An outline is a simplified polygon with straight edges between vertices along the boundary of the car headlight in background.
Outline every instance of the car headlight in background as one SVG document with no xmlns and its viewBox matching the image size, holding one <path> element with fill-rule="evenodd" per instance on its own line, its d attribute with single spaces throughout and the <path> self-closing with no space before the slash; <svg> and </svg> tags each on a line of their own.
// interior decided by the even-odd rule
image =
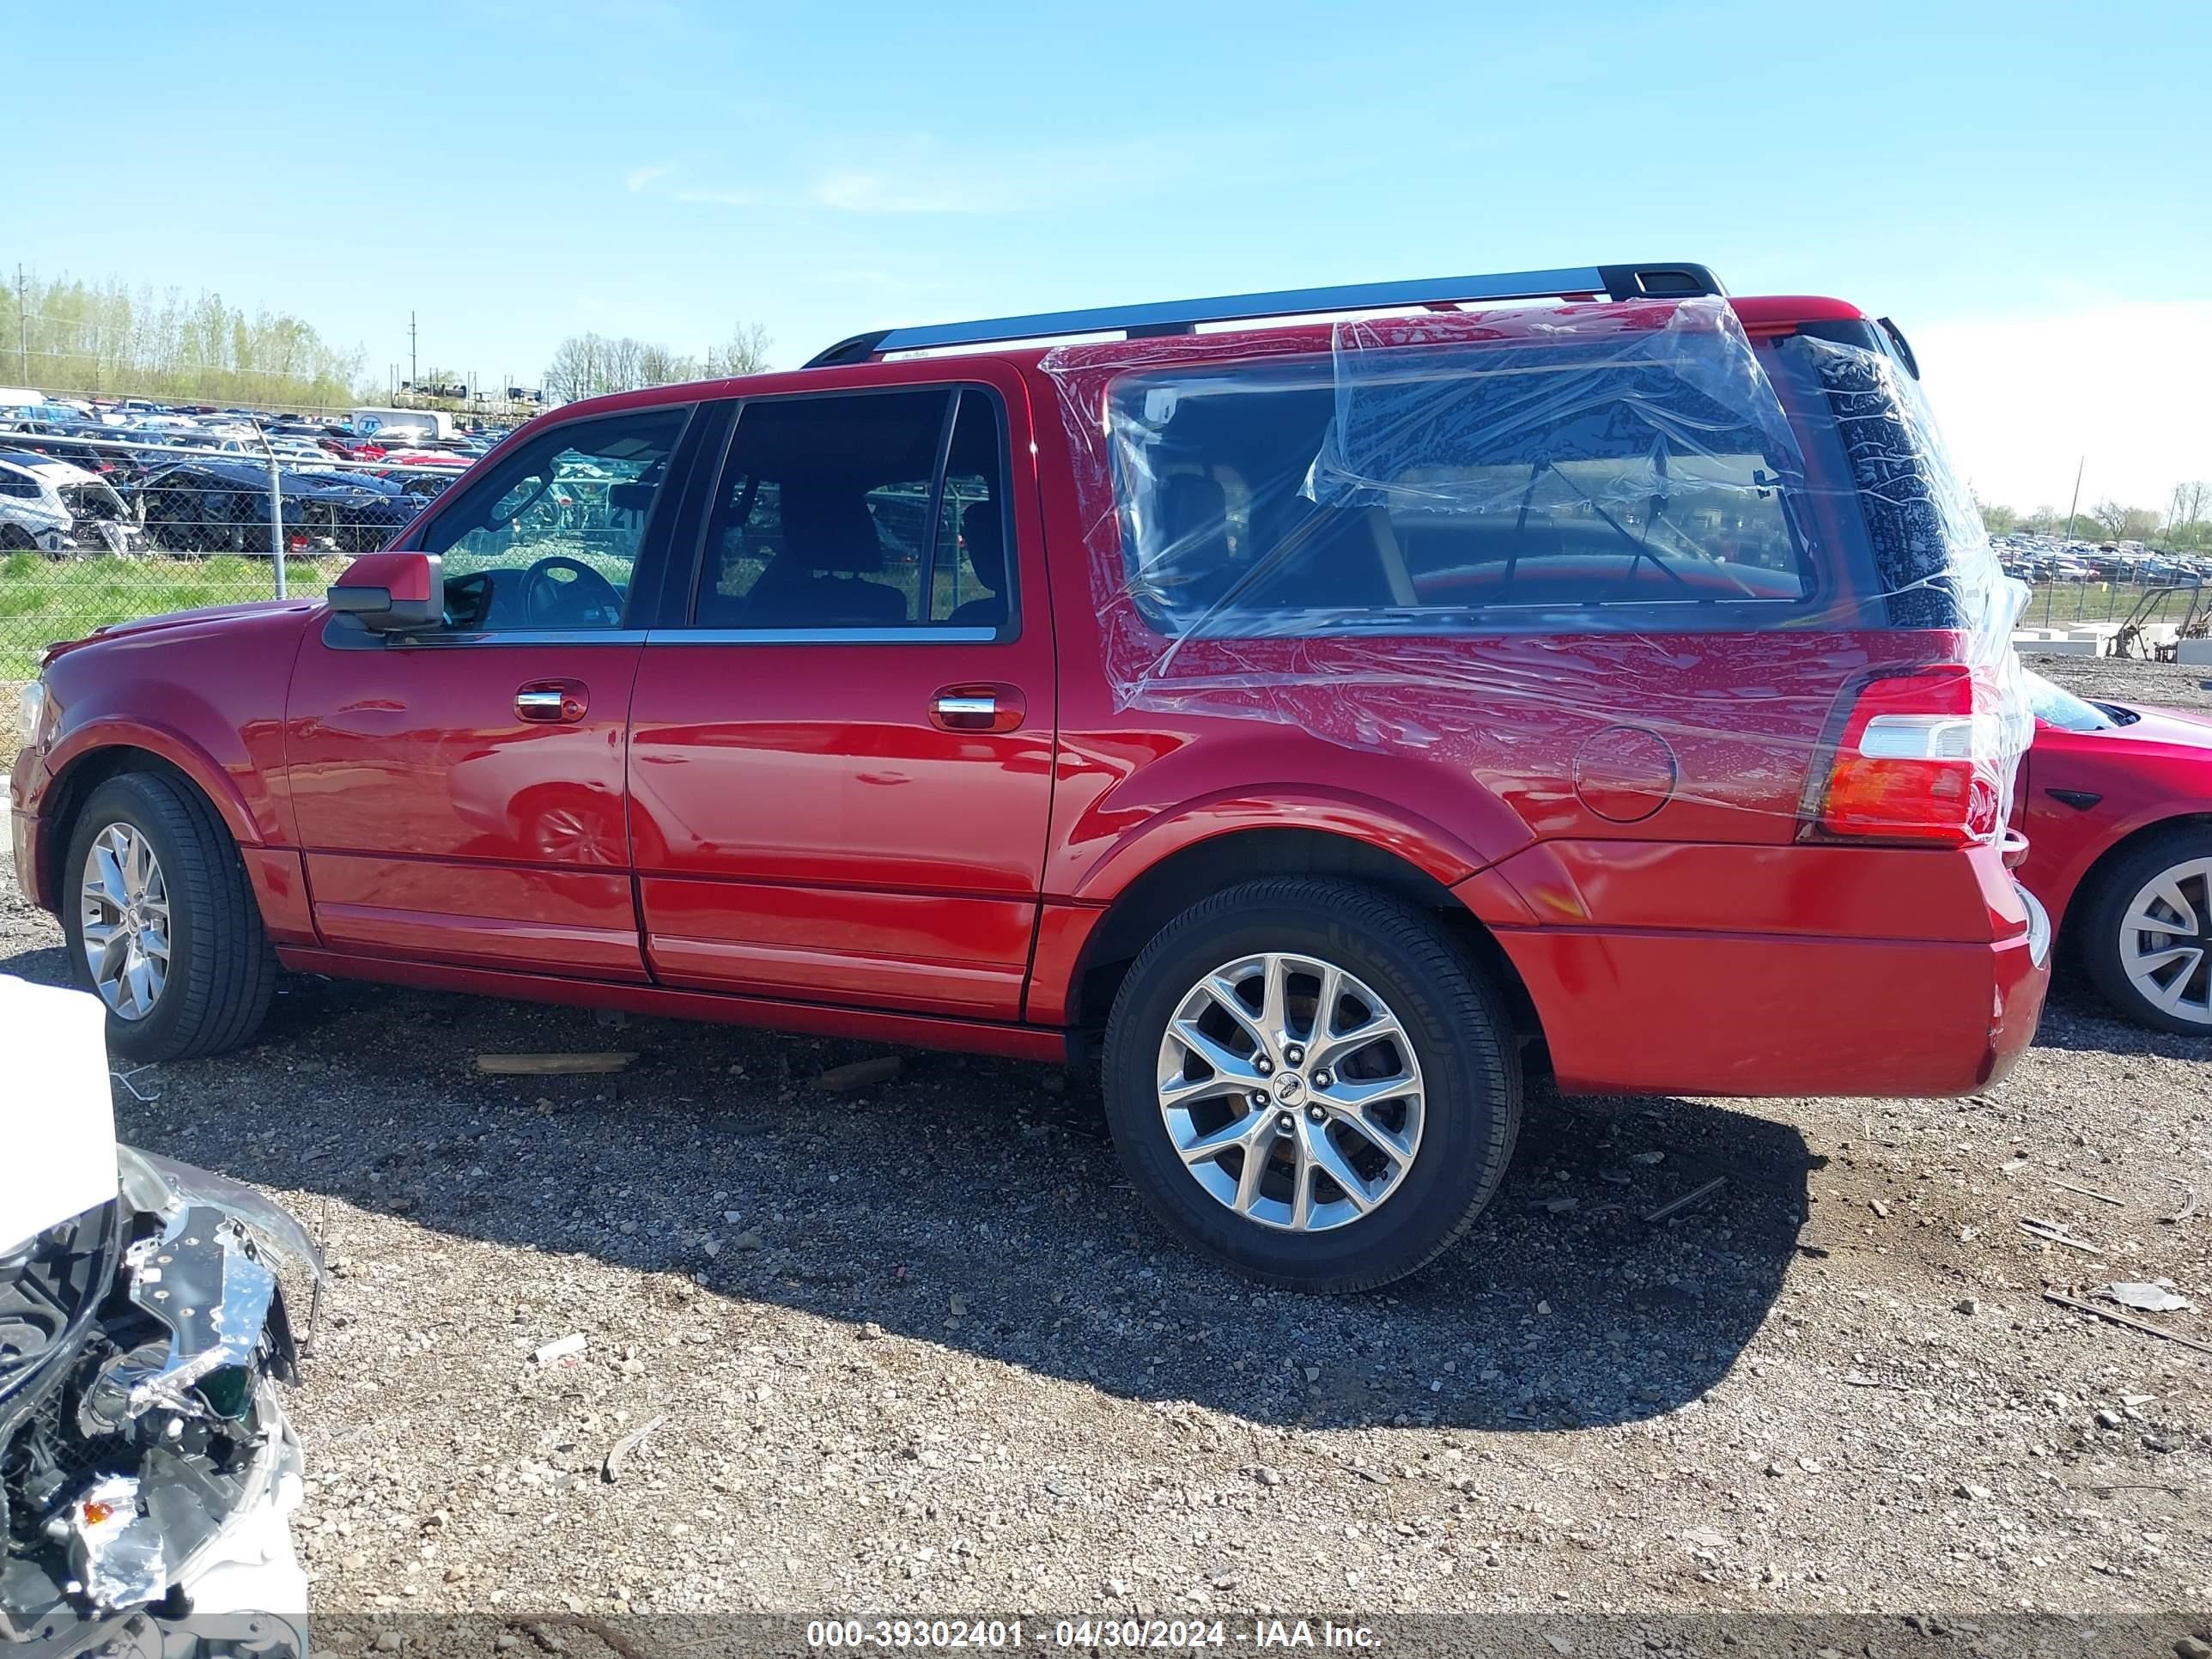
<svg viewBox="0 0 2212 1659">
<path fill-rule="evenodd" d="M 34 679 L 22 685 L 19 694 L 17 716 L 17 730 L 20 744 L 27 748 L 35 746 L 41 739 L 48 702 L 46 691 L 42 680 Z"/>
</svg>

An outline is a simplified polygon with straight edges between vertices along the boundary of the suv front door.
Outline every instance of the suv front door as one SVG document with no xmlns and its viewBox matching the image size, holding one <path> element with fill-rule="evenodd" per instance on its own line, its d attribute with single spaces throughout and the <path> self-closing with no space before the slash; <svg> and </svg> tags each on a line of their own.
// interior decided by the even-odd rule
<svg viewBox="0 0 2212 1659">
<path fill-rule="evenodd" d="M 745 400 L 713 489 L 693 582 L 677 586 L 646 647 L 632 702 L 629 787 L 640 905 L 653 977 L 673 986 L 994 1020 L 1018 1019 L 1036 916 L 1054 737 L 1054 659 L 1033 482 L 1012 462 L 1030 453 L 1019 383 L 997 365 L 975 362 L 962 381 Z"/>
<path fill-rule="evenodd" d="M 378 636 L 339 617 L 305 641 L 292 679 L 285 738 L 290 789 L 319 934 L 330 950 L 610 979 L 645 978 L 634 906 L 624 802 L 624 731 L 643 633 L 627 625 L 633 574 L 667 537 L 691 407 L 677 405 L 571 422 L 552 427 L 454 488 L 412 544 L 445 557 L 446 625 L 424 634 Z"/>
</svg>

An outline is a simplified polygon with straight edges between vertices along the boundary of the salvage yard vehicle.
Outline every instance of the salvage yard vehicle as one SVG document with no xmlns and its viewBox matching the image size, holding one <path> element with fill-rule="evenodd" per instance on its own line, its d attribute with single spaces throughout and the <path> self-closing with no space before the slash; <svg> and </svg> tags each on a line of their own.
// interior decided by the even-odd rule
<svg viewBox="0 0 2212 1659">
<path fill-rule="evenodd" d="M 266 462 L 211 459 L 174 463 L 151 471 L 134 490 L 148 533 L 160 549 L 171 553 L 265 552 L 270 547 L 270 476 Z M 416 501 L 383 480 L 324 470 L 319 459 L 313 471 L 280 467 L 282 514 L 289 545 L 325 542 L 343 552 L 362 552 L 383 546 L 415 514 Z"/>
<path fill-rule="evenodd" d="M 99 473 L 45 453 L 0 450 L 0 465 L 12 475 L 26 475 L 40 487 L 40 505 L 60 511 L 69 520 L 61 538 L 61 551 L 74 550 L 123 555 L 137 551 L 144 536 L 114 486 Z"/>
<path fill-rule="evenodd" d="M 2008 635 L 2021 602 L 1945 460 L 1900 334 L 1833 299 L 1730 299 L 1702 266 L 1654 264 L 1390 283 L 896 330 L 843 341 L 802 368 L 569 404 L 522 428 L 319 602 L 265 603 L 121 624 L 51 651 L 26 699 L 13 831 L 25 890 L 64 919 L 74 971 L 108 1000 L 115 1048 L 141 1060 L 214 1053 L 252 1036 L 279 968 L 1102 1066 L 1109 1121 L 1135 1188 L 1186 1242 L 1266 1281 L 1318 1291 L 1373 1287 L 1422 1266 L 1469 1229 L 1504 1175 L 1531 1064 L 1571 1092 L 1928 1095 L 1972 1091 L 2006 1073 L 2033 1036 L 2047 981 L 2048 918 L 2008 873 L 2011 787 L 2031 727 Z M 602 504 L 560 505 L 588 477 Z"/>
<path fill-rule="evenodd" d="M 115 1144 L 100 1003 L 86 994 L 0 975 L 0 1046 L 26 1095 L 9 1128 L 9 1165 L 0 1172 L 0 1643 L 36 1656 L 98 1653 L 306 1659 L 307 1589 L 287 1526 L 304 1492 L 300 1446 L 278 1401 L 277 1384 L 296 1381 L 295 1346 L 278 1273 L 285 1264 L 319 1279 L 319 1253 L 295 1221 L 276 1205 L 228 1179 Z"/>
<path fill-rule="evenodd" d="M 2022 769 L 2021 791 L 2030 851 L 2018 874 L 2055 919 L 2063 957 L 2077 966 L 2118 1012 L 2141 1024 L 2178 1034 L 2212 1036 L 2212 724 L 2201 714 L 2083 700 L 2029 672 L 2026 676 L 2037 721 L 2036 736 Z"/>
<path fill-rule="evenodd" d="M 74 530 L 74 516 L 64 503 L 55 483 L 23 465 L 0 459 L 0 552 L 33 550 L 57 556 L 65 551 Z"/>
</svg>

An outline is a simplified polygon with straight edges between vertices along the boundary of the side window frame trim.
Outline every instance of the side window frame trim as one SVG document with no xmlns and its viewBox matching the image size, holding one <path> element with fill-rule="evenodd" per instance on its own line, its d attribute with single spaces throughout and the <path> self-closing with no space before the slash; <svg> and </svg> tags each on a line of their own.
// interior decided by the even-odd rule
<svg viewBox="0 0 2212 1659">
<path fill-rule="evenodd" d="M 897 641 L 1012 644 L 1023 632 L 1017 525 L 1011 499 L 1014 487 L 1013 429 L 1004 391 L 983 380 L 958 379 L 946 381 L 926 380 L 743 396 L 717 402 L 731 410 L 718 461 L 711 467 L 694 463 L 702 487 L 696 492 L 697 524 L 690 530 L 690 558 L 685 561 L 676 545 L 668 550 L 669 581 L 661 592 L 648 643 L 750 643 L 893 642 L 877 636 L 895 635 Z M 1007 617 L 998 628 L 976 629 L 922 620 L 894 629 L 828 627 L 776 629 L 698 629 L 692 625 L 703 578 L 710 531 L 731 478 L 730 468 L 747 407 L 760 404 L 929 392 L 947 394 L 947 410 L 939 436 L 931 500 L 939 501 L 962 393 L 975 390 L 988 398 L 995 431 L 1002 523 L 1006 550 Z M 926 581 L 933 582 L 935 524 L 927 526 Z M 926 586 L 916 596 L 926 613 L 934 591 Z M 687 562 L 690 574 L 678 584 L 678 573 Z"/>
<path fill-rule="evenodd" d="M 702 399 L 651 404 L 557 422 L 529 441 L 532 444 L 573 428 L 680 411 L 684 421 L 670 452 L 665 474 L 640 533 L 638 550 L 624 597 L 623 621 L 609 629 L 427 630 L 421 634 L 382 635 L 385 644 L 435 648 L 441 645 L 617 641 L 618 635 L 631 635 L 630 642 L 641 641 L 651 615 L 641 615 L 642 593 L 662 566 L 684 516 L 703 430 L 713 423 L 702 417 L 711 410 Z M 409 534 L 387 550 L 418 551 L 441 520 L 459 503 L 463 489 L 452 487 Z M 471 494 L 489 483 L 465 478 L 456 483 Z"/>
</svg>

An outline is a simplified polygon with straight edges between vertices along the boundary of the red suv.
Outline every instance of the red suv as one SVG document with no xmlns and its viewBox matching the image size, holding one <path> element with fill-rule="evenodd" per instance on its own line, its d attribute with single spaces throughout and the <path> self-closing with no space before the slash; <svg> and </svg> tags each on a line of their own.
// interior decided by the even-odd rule
<svg viewBox="0 0 2212 1659">
<path fill-rule="evenodd" d="M 64 923 L 74 969 L 109 1003 L 115 1050 L 141 1060 L 212 1053 L 250 1036 L 281 968 L 1040 1059 L 1103 1057 L 1107 1109 L 1133 1182 L 1183 1238 L 1258 1277 L 1308 1289 L 1373 1286 L 1422 1265 L 1468 1229 L 1504 1171 L 1532 1060 L 1569 1091 L 1929 1095 L 1978 1089 L 2028 1043 L 2045 991 L 2048 922 L 2008 874 L 2012 774 L 2030 729 L 2008 638 L 2015 602 L 1928 422 L 1903 337 L 1832 299 L 1728 299 L 1702 266 L 1599 267 L 1019 318 L 860 336 L 791 371 L 570 404 L 516 432 L 327 596 L 142 620 L 52 650 L 31 691 L 13 796 L 19 878 Z"/>
</svg>

